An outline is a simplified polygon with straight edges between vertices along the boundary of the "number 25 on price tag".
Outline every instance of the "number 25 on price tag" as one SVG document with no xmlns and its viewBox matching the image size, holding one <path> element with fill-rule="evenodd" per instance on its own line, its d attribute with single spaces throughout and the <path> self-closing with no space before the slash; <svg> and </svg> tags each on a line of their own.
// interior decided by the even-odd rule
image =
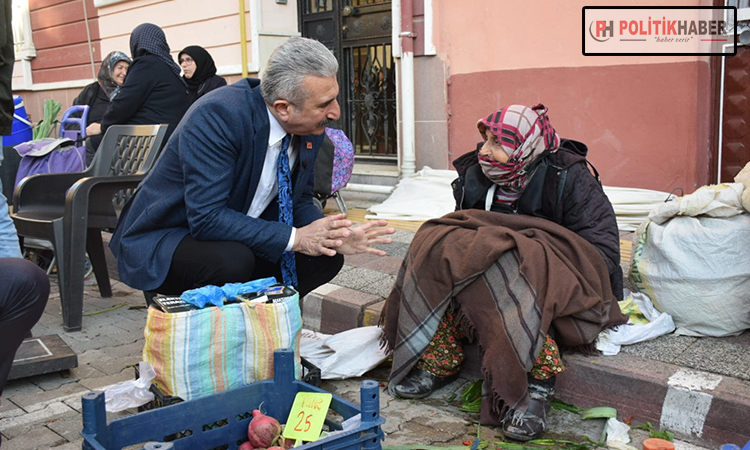
<svg viewBox="0 0 750 450">
<path fill-rule="evenodd" d="M 296 396 L 284 429 L 283 436 L 287 438 L 297 439 L 297 445 L 302 441 L 312 442 L 318 439 L 322 430 L 332 398 L 332 394 L 324 393 L 298 392 Z"/>
</svg>

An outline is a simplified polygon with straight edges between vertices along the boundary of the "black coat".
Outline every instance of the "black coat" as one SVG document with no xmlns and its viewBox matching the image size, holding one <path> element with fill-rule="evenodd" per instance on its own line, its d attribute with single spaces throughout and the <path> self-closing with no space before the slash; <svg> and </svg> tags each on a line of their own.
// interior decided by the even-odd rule
<svg viewBox="0 0 750 450">
<path fill-rule="evenodd" d="M 85 87 L 77 97 L 73 100 L 73 105 L 89 105 L 89 110 L 87 118 L 87 124 L 97 122 L 101 122 L 110 104 L 110 100 L 105 91 L 101 89 L 98 80 Z"/>
<path fill-rule="evenodd" d="M 165 143 L 185 113 L 189 105 L 187 96 L 186 87 L 181 78 L 175 75 L 165 63 L 156 56 L 148 54 L 135 58 L 129 68 L 125 82 L 120 91 L 111 104 L 101 121 L 102 133 L 110 126 L 116 124 L 157 124 L 166 123 L 170 125 L 165 139 Z"/>
<path fill-rule="evenodd" d="M 623 277 L 620 261 L 619 233 L 613 208 L 602 188 L 599 180 L 589 171 L 586 155 L 588 150 L 586 145 L 578 141 L 563 139 L 557 152 L 545 154 L 533 162 L 531 178 L 519 199 L 510 206 L 493 202 L 491 210 L 504 213 L 526 214 L 545 218 L 559 224 L 581 236 L 599 250 L 607 264 L 613 293 L 618 300 L 622 299 Z M 452 183 L 458 209 L 485 209 L 485 197 L 492 183 L 483 173 L 476 159 L 481 143 L 476 150 L 453 161 L 460 177 Z"/>
<path fill-rule="evenodd" d="M 190 85 L 188 83 L 188 93 L 187 91 L 189 105 L 192 105 L 196 100 L 204 95 L 209 92 L 217 88 L 228 85 L 226 81 L 223 77 L 217 75 L 213 75 L 199 84 L 195 90 L 190 89 Z"/>
</svg>

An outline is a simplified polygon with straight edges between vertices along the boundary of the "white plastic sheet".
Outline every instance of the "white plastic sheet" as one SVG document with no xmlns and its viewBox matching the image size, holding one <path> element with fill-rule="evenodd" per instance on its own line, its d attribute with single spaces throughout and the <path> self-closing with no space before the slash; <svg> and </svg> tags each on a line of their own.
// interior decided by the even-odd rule
<svg viewBox="0 0 750 450">
<path fill-rule="evenodd" d="M 618 354 L 622 345 L 628 345 L 653 339 L 660 336 L 673 332 L 676 327 L 672 318 L 668 313 L 660 312 L 654 307 L 648 296 L 642 293 L 627 293 L 626 300 L 631 297 L 633 301 L 637 304 L 644 317 L 648 320 L 648 323 L 640 324 L 632 323 L 631 319 L 628 324 L 619 326 L 615 329 L 610 329 L 602 331 L 599 335 L 595 346 L 605 355 L 614 355 Z"/>
<path fill-rule="evenodd" d="M 367 210 L 374 214 L 365 216 L 368 219 L 380 219 L 418 221 L 423 221 L 440 217 L 455 210 L 455 204 L 451 183 L 458 176 L 456 170 L 437 170 L 425 167 L 409 178 L 403 178 L 398 184 L 389 198 L 379 205 L 374 205 Z"/>
<path fill-rule="evenodd" d="M 318 367 L 321 371 L 321 379 L 342 379 L 360 376 L 385 361 L 388 355 L 380 346 L 380 340 L 383 332 L 381 328 L 374 326 L 356 328 L 332 335 L 323 334 L 303 329 L 300 342 L 300 355 Z"/>
<path fill-rule="evenodd" d="M 650 211 L 659 206 L 669 199 L 674 199 L 678 197 L 665 192 L 643 189 L 603 186 L 603 190 L 612 204 L 614 209 L 619 230 L 624 231 L 635 231 L 639 225 L 647 219 Z"/>
</svg>

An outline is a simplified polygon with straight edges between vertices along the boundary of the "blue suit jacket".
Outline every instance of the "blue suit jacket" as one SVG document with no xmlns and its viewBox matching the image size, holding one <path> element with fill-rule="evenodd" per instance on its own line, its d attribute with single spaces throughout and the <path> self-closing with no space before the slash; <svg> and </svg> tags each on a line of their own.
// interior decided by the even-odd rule
<svg viewBox="0 0 750 450">
<path fill-rule="evenodd" d="M 278 261 L 290 238 L 291 227 L 278 222 L 278 204 L 274 200 L 258 219 L 246 215 L 256 191 L 268 146 L 269 128 L 267 109 L 260 93 L 259 80 L 246 78 L 232 85 L 211 92 L 200 99 L 190 108 L 169 140 L 158 161 L 122 214 L 109 246 L 117 259 L 120 279 L 133 288 L 152 291 L 162 284 L 167 274 L 176 247 L 188 233 L 198 240 L 230 240 L 244 243 L 258 256 L 274 262 Z M 314 161 L 323 140 L 322 136 L 304 136 L 299 139 L 297 164 L 292 175 L 293 187 L 294 225 L 299 228 L 323 217 L 312 201 Z"/>
</svg>

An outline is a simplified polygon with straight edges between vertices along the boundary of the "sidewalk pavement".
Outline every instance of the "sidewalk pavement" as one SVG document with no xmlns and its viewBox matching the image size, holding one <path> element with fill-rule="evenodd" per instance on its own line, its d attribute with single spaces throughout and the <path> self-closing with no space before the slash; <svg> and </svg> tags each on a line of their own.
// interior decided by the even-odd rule
<svg viewBox="0 0 750 450">
<path fill-rule="evenodd" d="M 619 420 L 633 417 L 633 424 L 652 423 L 654 427 L 674 431 L 678 438 L 677 450 L 715 448 L 724 443 L 745 444 L 750 436 L 750 332 L 737 337 L 720 339 L 667 336 L 649 342 L 626 347 L 617 356 L 588 358 L 576 355 L 568 357 L 570 368 L 560 376 L 557 384 L 558 398 L 579 407 L 610 406 L 617 408 Z M 141 360 L 146 313 L 143 294 L 117 281 L 114 261 L 109 259 L 113 298 L 101 299 L 94 285 L 86 286 L 82 332 L 63 332 L 56 278 L 51 278 L 53 291 L 44 314 L 32 331 L 35 336 L 58 334 L 78 356 L 78 367 L 71 370 L 10 381 L 5 390 L 0 408 L 0 428 L 3 450 L 58 449 L 81 449 L 81 394 L 134 378 L 133 366 Z M 332 282 L 319 288 L 305 299 L 303 313 L 305 328 L 326 333 L 334 333 L 359 326 L 374 325 L 414 233 L 407 228 L 397 232 L 385 258 L 363 255 L 347 257 L 344 269 Z M 386 439 L 383 445 L 458 445 L 474 438 L 476 415 L 460 412 L 458 399 L 468 380 L 476 376 L 476 355 L 469 354 L 465 376 L 422 400 L 398 400 L 381 391 L 380 401 Z M 600 437 L 603 425 L 601 420 L 581 421 L 578 415 L 563 411 L 553 411 L 545 437 L 581 441 L 583 436 Z M 360 379 L 322 381 L 324 389 L 358 404 Z M 365 375 L 384 383 L 388 369 L 386 364 Z M 482 427 L 482 438 L 499 442 L 501 431 Z M 633 446 L 639 449 L 646 432 L 632 431 Z M 107 415 L 109 420 L 135 411 Z"/>
</svg>

